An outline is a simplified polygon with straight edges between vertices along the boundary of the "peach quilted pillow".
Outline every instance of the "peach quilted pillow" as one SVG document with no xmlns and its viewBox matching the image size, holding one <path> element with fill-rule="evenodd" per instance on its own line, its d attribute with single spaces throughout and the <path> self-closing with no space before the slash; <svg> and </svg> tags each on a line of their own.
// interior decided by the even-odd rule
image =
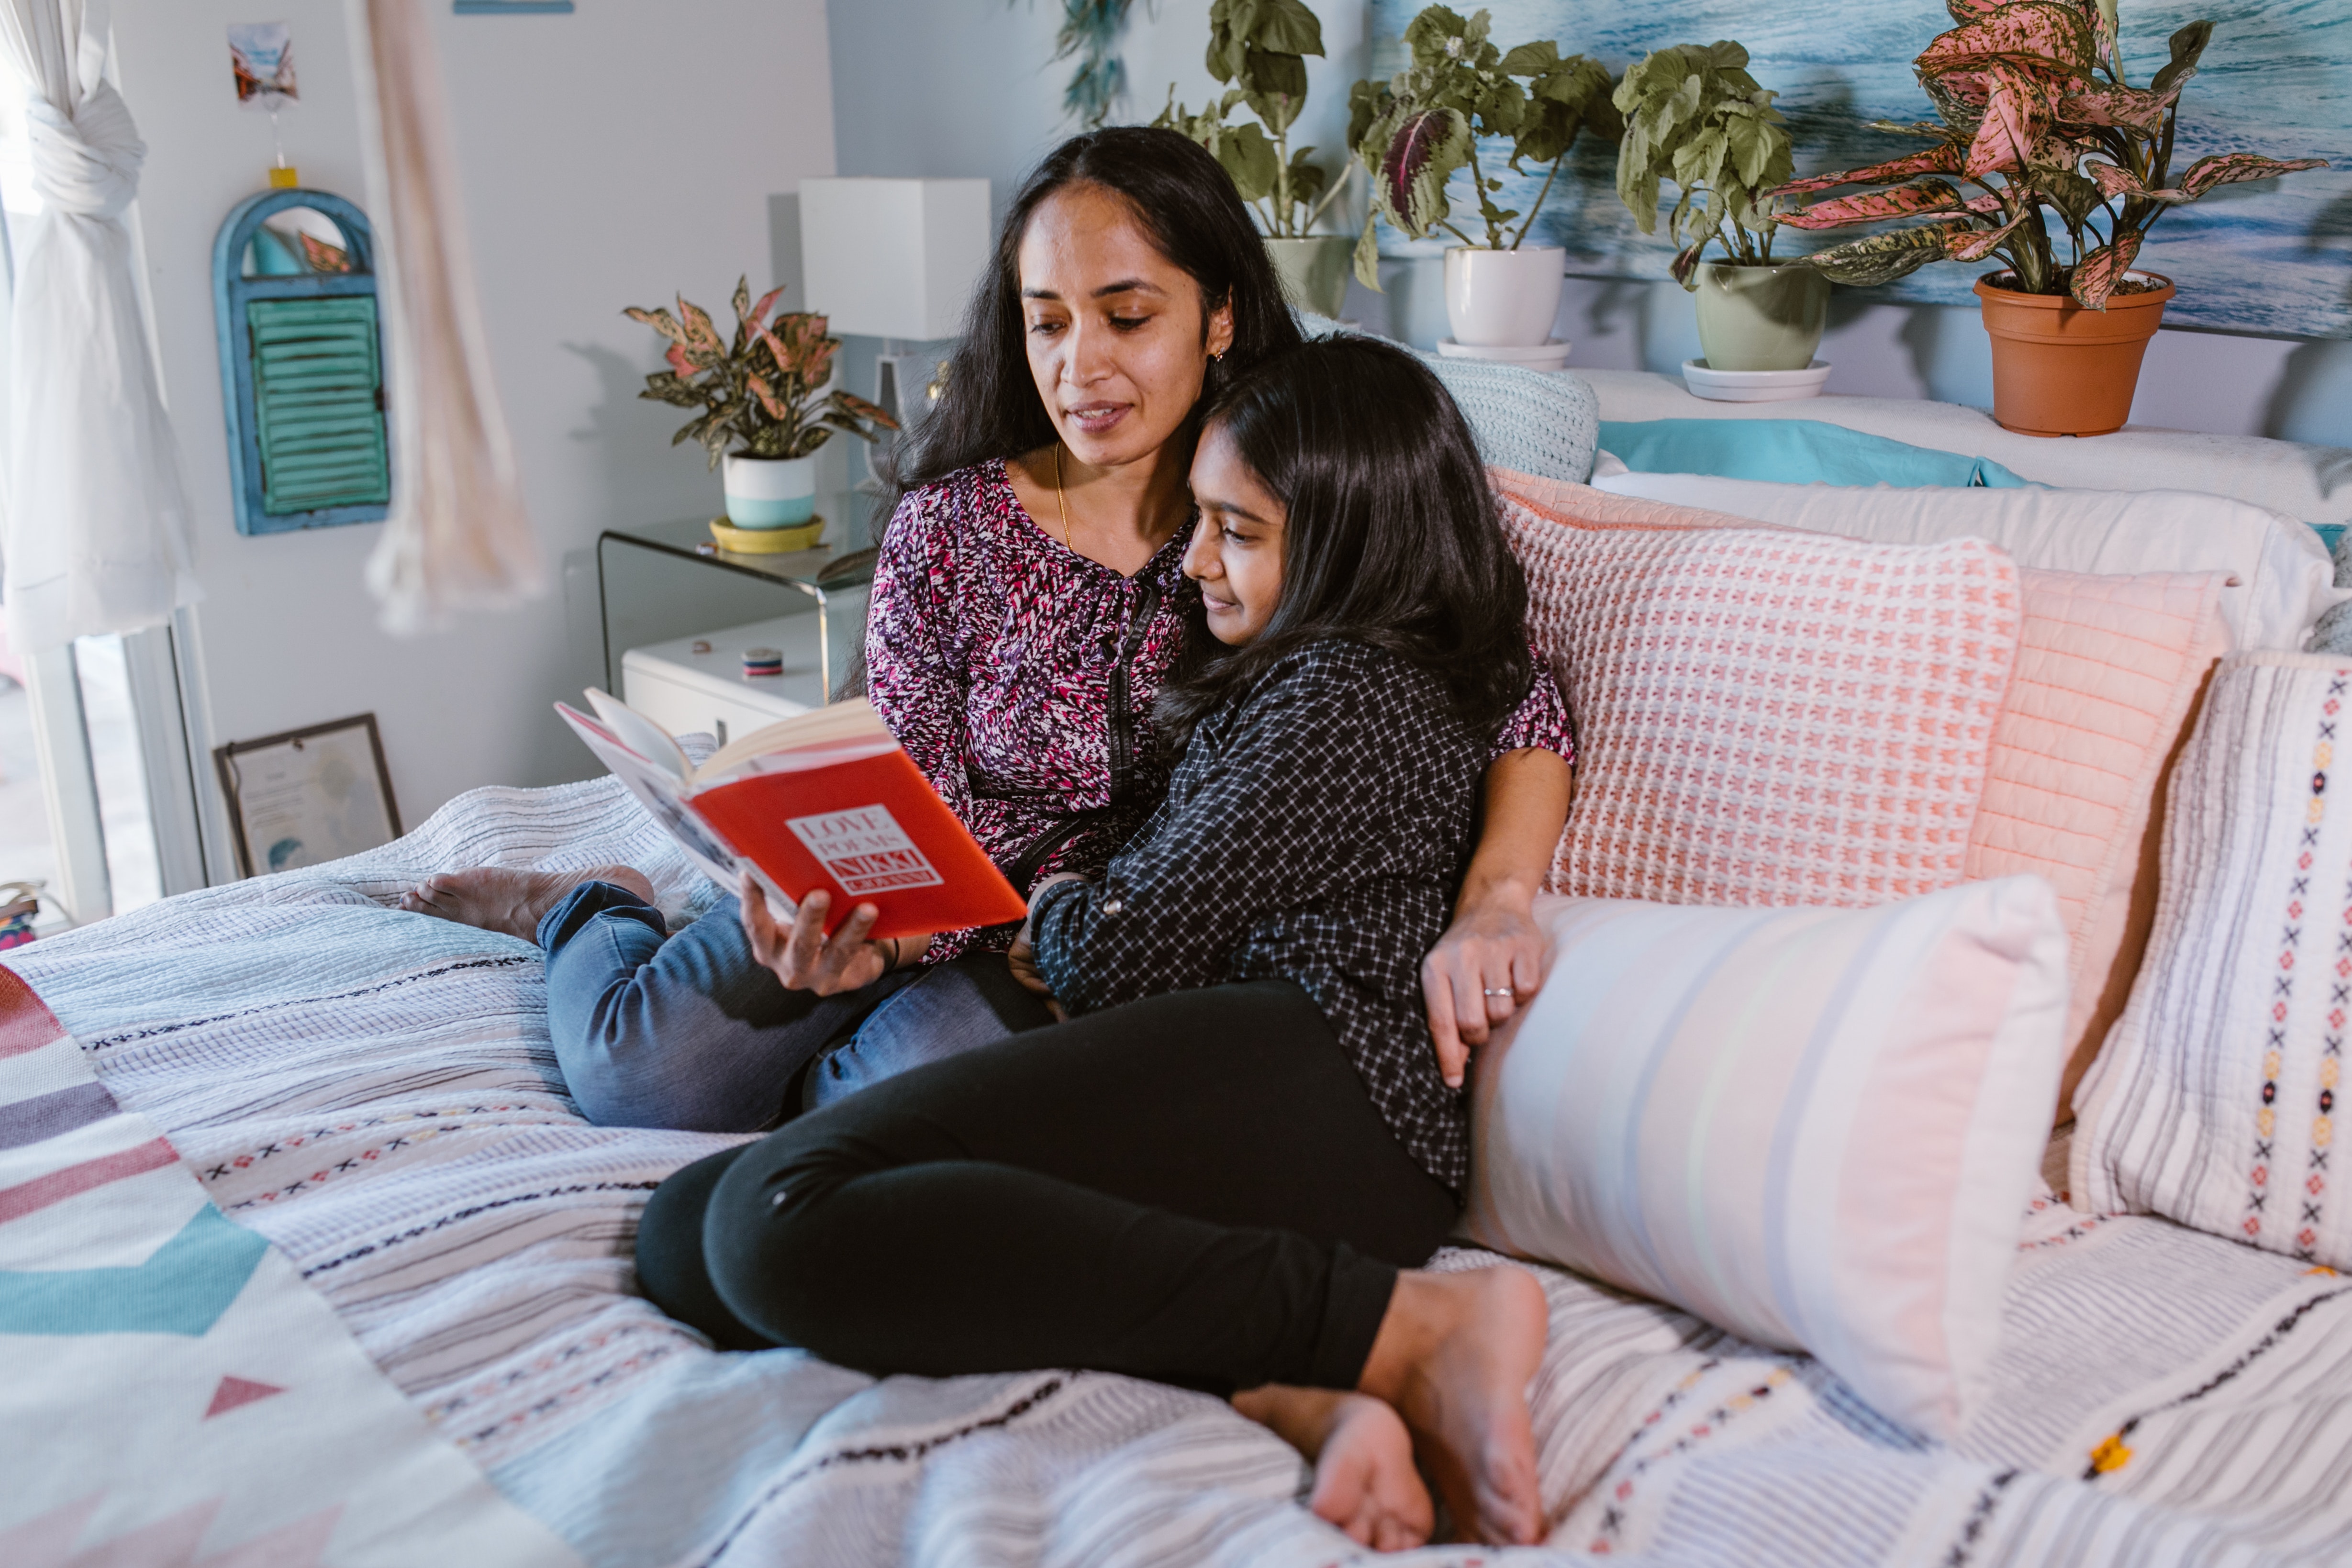
<svg viewBox="0 0 2352 1568">
<path fill-rule="evenodd" d="M 2021 572 L 2023 617 L 2016 666 L 1994 734 L 1988 778 L 1968 846 L 1966 875 L 1972 881 L 2034 872 L 2053 883 L 2069 939 L 2072 1000 L 2065 1028 L 2069 1059 L 2057 1103 L 2060 1121 L 2070 1120 L 2073 1091 L 2124 1007 L 2155 916 L 2159 790 L 2187 735 L 2194 705 L 2231 640 L 2221 610 L 2223 572 L 2091 575 L 2027 569 Z"/>
<path fill-rule="evenodd" d="M 1578 727 L 1579 775 L 1574 803 L 1547 889 L 1577 896 L 1628 897 L 1678 904 L 1871 905 L 1959 883 L 1994 728 L 2017 651 L 2018 570 L 1999 549 L 1972 538 L 1929 546 L 1884 546 L 1793 531 L 1717 527 L 1711 515 L 1683 512 L 1704 522 L 1682 525 L 1654 516 L 1609 516 L 1585 486 L 1559 486 L 1564 506 L 1538 508 L 1507 476 L 1503 525 L 1530 581 L 1530 631 L 1551 661 Z"/>
</svg>

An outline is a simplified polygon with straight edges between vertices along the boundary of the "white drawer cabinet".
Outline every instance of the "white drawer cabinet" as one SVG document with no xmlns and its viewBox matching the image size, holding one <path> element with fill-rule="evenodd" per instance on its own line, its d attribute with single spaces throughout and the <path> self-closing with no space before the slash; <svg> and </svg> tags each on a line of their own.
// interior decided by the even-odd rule
<svg viewBox="0 0 2352 1568">
<path fill-rule="evenodd" d="M 822 705 L 826 697 L 818 674 L 817 614 L 803 613 L 721 629 L 625 651 L 621 660 L 622 700 L 677 736 L 707 731 L 723 744 L 772 723 Z M 749 677 L 742 673 L 742 652 L 752 647 L 774 647 L 784 654 L 783 674 Z M 856 604 L 849 624 L 862 624 L 862 604 Z M 693 651 L 697 641 L 709 644 L 707 653 Z"/>
</svg>

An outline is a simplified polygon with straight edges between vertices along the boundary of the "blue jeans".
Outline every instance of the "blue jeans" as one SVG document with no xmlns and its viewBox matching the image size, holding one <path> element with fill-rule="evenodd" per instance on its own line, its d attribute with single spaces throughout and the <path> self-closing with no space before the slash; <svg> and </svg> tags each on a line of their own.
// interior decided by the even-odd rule
<svg viewBox="0 0 2352 1568">
<path fill-rule="evenodd" d="M 974 954 L 934 967 L 895 970 L 856 991 L 827 997 L 787 989 L 754 958 L 731 901 L 671 936 L 659 912 L 614 883 L 588 883 L 570 893 L 543 916 L 536 934 L 545 951 L 549 1019 L 554 1049 L 573 1100 L 593 1124 L 731 1133 L 761 1131 L 898 1072 L 1054 1021 L 1043 1000 L 1014 981 L 1002 954 Z"/>
</svg>

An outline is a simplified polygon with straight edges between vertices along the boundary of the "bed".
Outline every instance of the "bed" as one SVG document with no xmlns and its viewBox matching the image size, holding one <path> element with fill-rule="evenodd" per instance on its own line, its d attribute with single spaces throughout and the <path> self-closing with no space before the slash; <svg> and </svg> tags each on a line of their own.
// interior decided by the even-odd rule
<svg viewBox="0 0 2352 1568">
<path fill-rule="evenodd" d="M 565 1096 L 546 1037 L 541 960 L 531 945 L 395 910 L 398 892 L 434 870 L 481 863 L 574 868 L 623 860 L 649 873 L 674 920 L 718 897 L 612 779 L 541 790 L 477 789 L 389 847 L 333 864 L 194 893 L 8 955 L 121 1113 L 158 1128 L 215 1208 L 286 1264 L 284 1289 L 323 1304 L 356 1352 L 343 1398 L 296 1408 L 224 1378 L 211 1397 L 289 1410 L 278 1439 L 327 1454 L 356 1425 L 394 1426 L 383 1393 L 420 1418 L 403 1463 L 462 1467 L 489 1485 L 446 1505 L 513 1528 L 448 1531 L 432 1560 L 652 1564 L 1337 1563 L 1358 1551 L 1299 1506 L 1307 1473 L 1288 1448 L 1208 1397 L 1115 1376 L 1061 1370 L 938 1381 L 861 1376 L 792 1351 L 719 1354 L 631 1291 L 634 1218 L 662 1176 L 729 1139 L 586 1125 Z M 1811 1360 L 1748 1347 L 1689 1316 L 1555 1270 L 1538 1270 L 1551 1302 L 1551 1343 L 1533 1395 L 1551 1533 L 1546 1549 L 1426 1548 L 1414 1563 L 1539 1563 L 1596 1553 L 1660 1563 L 2323 1563 L 2352 1557 L 2352 1281 L 2151 1218 L 2082 1216 L 2045 1195 L 2036 1200 L 2008 1292 L 1996 1399 L 1951 1447 L 1925 1444 L 1879 1417 Z M 0 1557 L 14 1563 L 420 1561 L 431 1509 L 404 1525 L 316 1524 L 307 1555 L 247 1549 L 292 1502 L 226 1506 L 184 1557 L 91 1552 L 141 1527 L 141 1498 L 110 1493 L 101 1520 L 37 1464 L 49 1429 L 107 1374 L 10 1377 L 0 1444 L 9 1475 L 54 1479 L 0 1498 Z M 0 1327 L 0 1354 L 26 1371 L 49 1343 Z M 157 1394 L 115 1389 L 128 1410 L 156 1409 Z M 103 1478 L 116 1456 L 84 1454 L 74 1468 Z M 1492 1258 L 1456 1248 L 1438 1266 L 1477 1267 Z M 68 1268 L 91 1233 L 39 1266 Z M 0 1255 L 14 1190 L 0 1181 Z"/>
</svg>

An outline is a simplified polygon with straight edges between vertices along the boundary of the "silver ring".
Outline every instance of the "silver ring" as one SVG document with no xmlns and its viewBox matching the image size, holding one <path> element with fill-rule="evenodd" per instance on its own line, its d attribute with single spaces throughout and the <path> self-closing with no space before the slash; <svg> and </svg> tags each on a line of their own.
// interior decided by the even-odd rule
<svg viewBox="0 0 2352 1568">
<path fill-rule="evenodd" d="M 1486 997 L 1515 997 L 1515 990 L 1508 988 L 1486 988 L 1483 993 Z"/>
</svg>

